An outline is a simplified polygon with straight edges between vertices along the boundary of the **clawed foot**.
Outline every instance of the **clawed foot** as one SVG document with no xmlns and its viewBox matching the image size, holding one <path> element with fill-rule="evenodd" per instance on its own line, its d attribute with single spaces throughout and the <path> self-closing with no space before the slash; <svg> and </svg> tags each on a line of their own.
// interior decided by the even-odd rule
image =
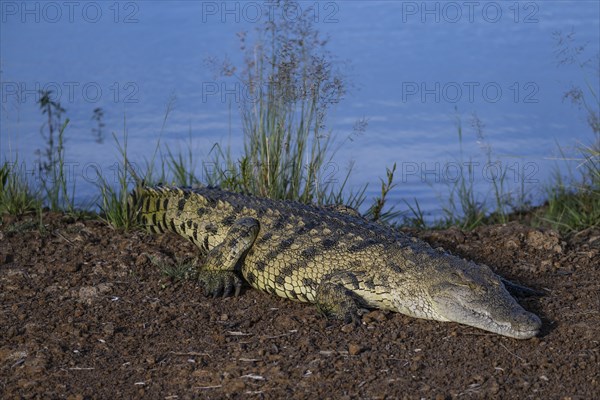
<svg viewBox="0 0 600 400">
<path fill-rule="evenodd" d="M 318 287 L 315 300 L 319 310 L 328 317 L 332 317 L 343 321 L 348 324 L 360 325 L 362 323 L 361 314 L 358 301 L 354 294 L 341 283 L 336 283 L 329 281 L 323 281 Z M 354 275 L 350 276 L 347 274 L 341 274 L 336 276 L 338 280 L 349 284 L 353 283 L 355 279 Z"/>
<path fill-rule="evenodd" d="M 233 295 L 238 297 L 242 286 L 242 281 L 235 273 L 228 271 L 214 271 L 211 270 L 207 271 L 200 271 L 198 275 L 198 282 L 202 287 L 205 294 L 214 298 L 219 296 L 226 297 Z"/>
<path fill-rule="evenodd" d="M 345 324 L 352 324 L 355 326 L 359 326 L 362 324 L 362 320 L 360 311 L 361 310 L 357 309 L 352 311 L 347 312 L 343 315 L 343 319 Z M 340 314 L 340 319 L 342 319 Z"/>
<path fill-rule="evenodd" d="M 344 321 L 345 324 L 351 324 L 358 326 L 362 324 L 361 311 L 353 299 L 349 298 L 338 303 L 330 304 L 317 303 L 317 307 L 322 314 L 329 318 L 332 318 Z"/>
</svg>

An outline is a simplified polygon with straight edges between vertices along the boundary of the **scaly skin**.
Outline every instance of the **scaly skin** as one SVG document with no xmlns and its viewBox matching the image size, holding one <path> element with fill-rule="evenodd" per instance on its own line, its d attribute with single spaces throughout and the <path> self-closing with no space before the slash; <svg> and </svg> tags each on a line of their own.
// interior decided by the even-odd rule
<svg viewBox="0 0 600 400">
<path fill-rule="evenodd" d="M 194 243 L 206 256 L 205 264 L 199 270 L 199 280 L 207 294 L 226 296 L 239 293 L 243 279 L 254 288 L 294 300 L 316 303 L 321 310 L 346 320 L 356 320 L 360 307 L 386 309 L 419 318 L 457 322 L 518 339 L 531 338 L 537 334 L 541 326 L 540 318 L 522 308 L 508 292 L 502 279 L 488 268 L 432 248 L 426 243 L 390 228 L 366 220 L 350 209 L 343 207 L 320 208 L 292 202 L 276 201 L 232 193 L 213 188 L 187 189 L 163 187 L 139 187 L 130 196 L 131 210 L 146 229 L 155 233 L 171 230 Z"/>
</svg>

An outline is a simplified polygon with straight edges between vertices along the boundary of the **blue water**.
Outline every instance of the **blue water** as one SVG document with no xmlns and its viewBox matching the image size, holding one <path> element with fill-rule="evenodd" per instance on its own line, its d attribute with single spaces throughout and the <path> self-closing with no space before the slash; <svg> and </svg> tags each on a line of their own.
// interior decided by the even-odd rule
<svg viewBox="0 0 600 400">
<path fill-rule="evenodd" d="M 327 118 L 327 127 L 342 143 L 359 117 L 368 119 L 368 129 L 341 148 L 327 178 L 340 179 L 350 162 L 354 161 L 353 189 L 370 182 L 368 197 L 376 196 L 386 168 L 397 163 L 397 184 L 389 200 L 406 209 L 402 201 L 416 198 L 424 211 L 438 216 L 460 163 L 473 162 L 474 182 L 481 199 L 491 198 L 490 179 L 496 168 L 486 164 L 486 149 L 492 149 L 492 159 L 508 169 L 510 189 L 525 188 L 532 201 L 540 201 L 543 185 L 549 180 L 561 145 L 567 152 L 579 142 L 590 142 L 593 137 L 582 112 L 563 100 L 563 94 L 573 85 L 583 86 L 586 73 L 598 94 L 598 70 L 571 65 L 557 66 L 553 31 L 574 32 L 575 45 L 586 45 L 584 57 L 594 57 L 600 50 L 600 2 L 594 1 L 480 2 L 321 1 L 296 3 L 301 11 L 313 6 L 315 26 L 329 38 L 328 48 L 345 67 L 352 88 Z M 95 194 L 93 166 L 97 166 L 110 178 L 118 158 L 111 132 L 121 137 L 126 126 L 130 157 L 141 165 L 152 157 L 158 138 L 173 150 L 186 149 L 190 134 L 197 161 L 205 160 L 215 141 L 239 150 L 243 142 L 238 108 L 244 91 L 234 84 L 215 80 L 215 73 L 205 62 L 208 57 L 228 57 L 234 62 L 241 62 L 236 33 L 256 29 L 258 17 L 273 12 L 267 2 L 36 2 L 2 1 L 0 36 L 1 110 L 0 145 L 3 159 L 13 160 L 16 153 L 29 171 L 35 169 L 35 150 L 43 146 L 39 130 L 45 119 L 39 112 L 37 90 L 52 89 L 71 120 L 67 130 L 66 157 L 71 179 L 75 179 L 78 197 L 82 201 Z M 99 106 L 105 111 L 105 142 L 99 145 L 92 137 L 92 111 Z M 483 123 L 483 137 L 477 137 L 470 123 L 474 112 Z M 458 116 L 463 124 L 462 155 L 456 124 Z"/>
</svg>

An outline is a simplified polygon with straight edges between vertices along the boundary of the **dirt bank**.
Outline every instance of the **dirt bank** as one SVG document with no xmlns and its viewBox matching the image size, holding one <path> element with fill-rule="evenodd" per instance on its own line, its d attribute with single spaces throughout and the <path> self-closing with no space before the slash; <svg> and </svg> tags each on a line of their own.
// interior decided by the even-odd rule
<svg viewBox="0 0 600 400">
<path fill-rule="evenodd" d="M 212 398 L 436 398 L 517 398 L 590 399 L 600 394 L 600 231 L 590 231 L 565 239 L 556 233 L 513 224 L 482 227 L 470 233 L 453 230 L 415 233 L 429 242 L 488 265 L 507 278 L 547 292 L 546 297 L 519 299 L 525 308 L 539 315 L 545 323 L 540 337 L 522 342 L 457 324 L 420 320 L 397 314 L 374 311 L 364 316 L 361 328 L 325 320 L 313 306 L 282 299 L 248 289 L 239 298 L 207 299 L 192 281 L 173 282 L 150 262 L 149 255 L 169 259 L 194 256 L 196 249 L 178 237 L 116 232 L 98 221 L 79 221 L 57 214 L 44 215 L 45 232 L 41 232 L 36 217 L 5 218 L 0 230 L 0 398 L 134 398 L 165 399 Z"/>
</svg>

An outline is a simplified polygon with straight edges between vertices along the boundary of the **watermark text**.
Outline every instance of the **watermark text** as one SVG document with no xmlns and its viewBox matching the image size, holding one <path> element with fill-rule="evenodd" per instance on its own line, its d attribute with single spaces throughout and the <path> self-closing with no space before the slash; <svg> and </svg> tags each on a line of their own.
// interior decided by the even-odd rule
<svg viewBox="0 0 600 400">
<path fill-rule="evenodd" d="M 1 19 L 3 23 L 11 22 L 30 23 L 68 23 L 83 22 L 95 24 L 103 21 L 130 24 L 139 22 L 139 4 L 133 1 L 123 2 L 116 1 L 110 2 L 82 1 L 1 1 L 0 6 Z"/>
<path fill-rule="evenodd" d="M 109 101 L 116 103 L 139 103 L 139 88 L 136 82 L 114 82 L 108 85 L 104 85 L 94 81 L 82 82 L 73 81 L 65 82 L 12 82 L 8 81 L 0 83 L 0 95 L 2 103 L 6 103 L 10 101 L 18 103 L 25 103 L 29 101 L 39 102 L 43 92 L 50 92 L 50 100 L 62 103 L 73 103 L 82 101 L 88 103 L 97 103 L 102 100 Z"/>
<path fill-rule="evenodd" d="M 473 103 L 477 102 L 496 103 L 502 100 L 511 101 L 515 103 L 539 103 L 538 95 L 539 87 L 537 83 L 533 82 L 514 82 L 509 85 L 503 85 L 497 82 L 492 81 L 488 82 L 477 82 L 473 81 L 463 82 L 413 82 L 402 82 L 401 95 L 403 102 L 418 101 L 425 103 L 431 102 L 434 103 L 453 103 L 466 102 Z"/>
<path fill-rule="evenodd" d="M 523 23 L 530 24 L 539 22 L 539 6 L 537 2 L 528 1 L 526 2 L 515 1 L 511 2 L 449 1 L 423 1 L 419 2 L 413 1 L 403 1 L 401 8 L 401 19 L 402 23 L 455 23 L 464 22 L 473 23 L 477 22 L 492 23 L 498 23 L 506 21 L 517 23 Z"/>
<path fill-rule="evenodd" d="M 280 4 L 274 1 L 202 1 L 201 17 L 202 23 L 217 21 L 223 23 L 238 23 L 242 22 L 253 23 L 258 23 L 264 21 L 272 22 L 276 20 L 283 20 L 287 22 L 292 22 L 305 18 L 314 23 L 339 23 L 339 3 L 332 1 L 297 2 L 295 1 L 284 2 Z"/>
</svg>

